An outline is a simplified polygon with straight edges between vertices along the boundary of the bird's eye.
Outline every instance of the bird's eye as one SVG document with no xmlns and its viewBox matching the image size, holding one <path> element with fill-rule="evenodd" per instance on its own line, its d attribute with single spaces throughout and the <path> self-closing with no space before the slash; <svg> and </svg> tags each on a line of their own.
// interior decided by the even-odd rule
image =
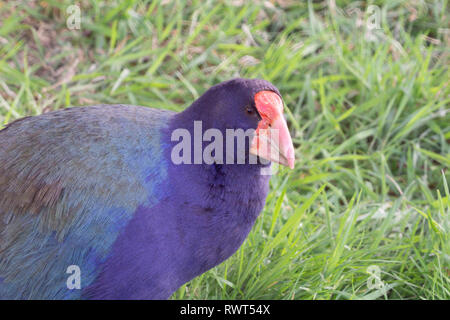
<svg viewBox="0 0 450 320">
<path fill-rule="evenodd" d="M 254 112 L 253 108 L 250 106 L 246 106 L 246 113 L 250 115 L 252 115 Z"/>
</svg>

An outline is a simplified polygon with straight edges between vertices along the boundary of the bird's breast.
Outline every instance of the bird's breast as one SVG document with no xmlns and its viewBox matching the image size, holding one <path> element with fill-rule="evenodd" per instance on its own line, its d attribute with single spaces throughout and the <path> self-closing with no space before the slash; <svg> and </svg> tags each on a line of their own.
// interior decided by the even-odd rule
<svg viewBox="0 0 450 320">
<path fill-rule="evenodd" d="M 173 209 L 172 215 L 176 221 L 176 229 L 174 234 L 178 239 L 180 253 L 185 255 L 188 264 L 191 268 L 188 278 L 192 278 L 204 272 L 220 263 L 232 255 L 240 246 L 246 238 L 259 214 L 264 207 L 269 185 L 269 177 L 255 174 L 245 168 L 218 168 L 211 167 L 195 172 L 189 172 L 189 167 L 183 172 L 173 169 L 176 172 L 169 170 L 169 177 L 173 177 L 173 181 L 179 182 L 171 186 L 173 191 L 167 196 L 167 201 Z M 243 169 L 235 172 L 229 169 Z"/>
</svg>

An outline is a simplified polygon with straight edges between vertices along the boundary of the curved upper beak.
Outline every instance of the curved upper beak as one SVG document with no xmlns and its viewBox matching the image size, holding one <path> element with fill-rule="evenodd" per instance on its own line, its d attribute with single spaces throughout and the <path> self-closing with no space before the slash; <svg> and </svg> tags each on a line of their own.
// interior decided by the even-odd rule
<svg viewBox="0 0 450 320">
<path fill-rule="evenodd" d="M 279 95 L 271 91 L 260 91 L 255 96 L 255 105 L 262 119 L 260 121 L 251 145 L 250 152 L 253 154 L 265 159 L 276 162 L 289 167 L 293 170 L 295 161 L 294 149 L 291 137 L 285 120 L 283 114 L 283 104 Z"/>
</svg>

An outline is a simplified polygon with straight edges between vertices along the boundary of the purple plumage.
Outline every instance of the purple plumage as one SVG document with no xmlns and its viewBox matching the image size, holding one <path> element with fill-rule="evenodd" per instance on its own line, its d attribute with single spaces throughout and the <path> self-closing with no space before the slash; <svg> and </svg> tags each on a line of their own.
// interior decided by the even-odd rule
<svg viewBox="0 0 450 320">
<path fill-rule="evenodd" d="M 280 119 L 281 106 L 273 106 L 277 117 L 270 119 L 270 100 L 265 99 L 266 105 L 254 99 L 259 92 L 268 92 L 267 97 L 281 100 L 277 89 L 265 80 L 234 79 L 213 87 L 183 112 L 175 113 L 124 105 L 73 108 L 15 121 L 0 132 L 0 299 L 166 299 L 180 286 L 230 257 L 244 241 L 264 205 L 268 190 L 269 175 L 261 175 L 261 169 L 271 165 L 259 159 L 256 164 L 250 164 L 251 152 L 244 153 L 245 164 L 224 164 L 220 162 L 195 164 L 174 164 L 172 152 L 177 142 L 172 139 L 174 130 L 183 129 L 194 135 L 194 121 L 202 121 L 203 130 L 216 129 L 225 134 L 226 129 L 257 129 L 267 122 L 283 129 L 279 148 L 283 164 L 293 166 L 293 149 L 284 119 Z M 68 288 L 68 266 L 80 268 L 81 288 Z M 224 150 L 225 160 L 237 150 Z M 257 155 L 274 160 L 258 150 Z"/>
</svg>

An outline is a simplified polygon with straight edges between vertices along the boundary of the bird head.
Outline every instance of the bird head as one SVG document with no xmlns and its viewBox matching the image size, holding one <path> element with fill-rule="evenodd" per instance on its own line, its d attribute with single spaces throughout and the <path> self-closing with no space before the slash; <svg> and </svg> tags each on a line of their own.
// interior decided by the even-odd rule
<svg viewBox="0 0 450 320">
<path fill-rule="evenodd" d="M 295 160 L 293 143 L 283 113 L 284 107 L 280 92 L 275 86 L 266 80 L 258 79 L 247 79 L 237 78 L 217 84 L 208 90 L 188 108 L 187 112 L 194 115 L 194 119 L 202 120 L 204 130 L 211 128 L 218 129 L 225 133 L 227 129 L 254 130 L 248 145 L 249 154 L 293 168 Z"/>
</svg>

